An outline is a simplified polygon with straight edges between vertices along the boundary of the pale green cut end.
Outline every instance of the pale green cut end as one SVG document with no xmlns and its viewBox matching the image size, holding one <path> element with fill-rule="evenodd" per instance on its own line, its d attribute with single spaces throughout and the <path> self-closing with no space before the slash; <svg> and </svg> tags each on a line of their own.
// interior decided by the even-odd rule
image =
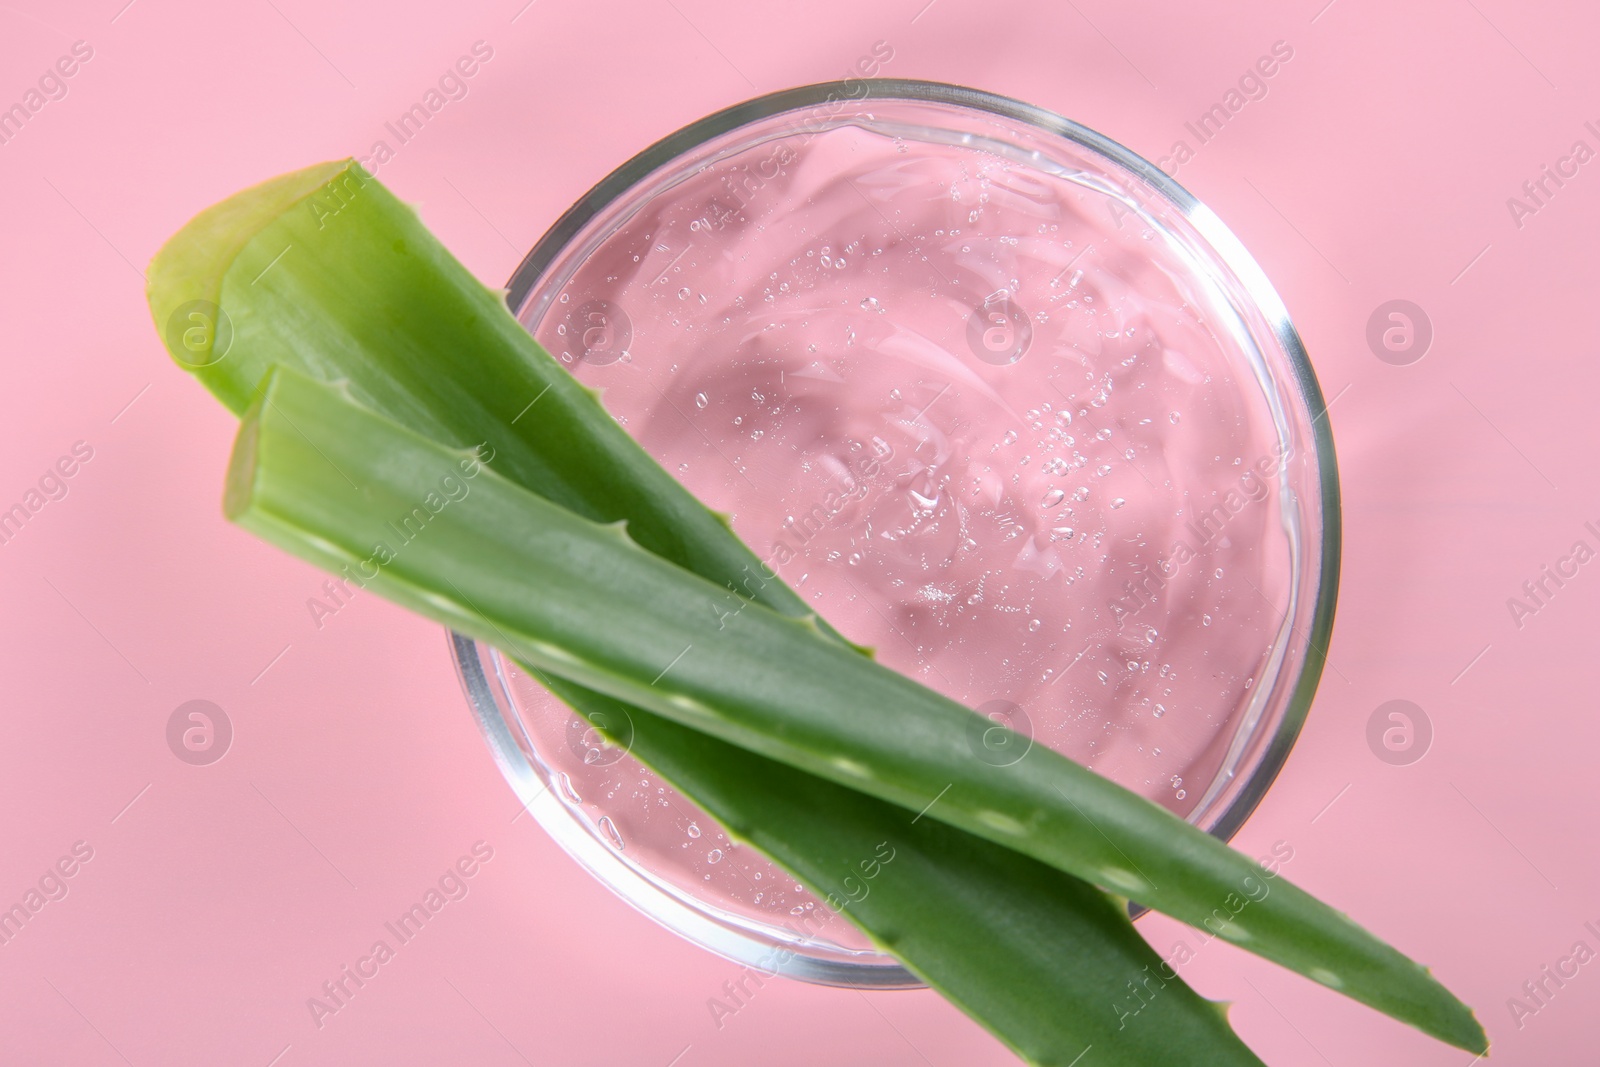
<svg viewBox="0 0 1600 1067">
<path fill-rule="evenodd" d="M 323 163 L 284 175 L 249 188 L 201 212 L 167 241 L 152 259 L 147 274 L 147 296 L 155 326 L 174 359 L 188 371 L 212 362 L 215 333 L 185 333 L 185 317 L 179 314 L 188 305 L 214 311 L 219 307 L 224 278 L 241 251 L 266 227 L 295 205 L 354 168 L 363 181 L 370 178 L 353 159 Z"/>
</svg>

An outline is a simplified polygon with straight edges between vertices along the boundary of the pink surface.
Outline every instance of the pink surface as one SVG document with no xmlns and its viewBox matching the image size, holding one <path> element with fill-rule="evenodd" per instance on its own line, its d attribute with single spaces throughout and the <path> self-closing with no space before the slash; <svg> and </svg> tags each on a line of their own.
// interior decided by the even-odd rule
<svg viewBox="0 0 1600 1067">
<path fill-rule="evenodd" d="M 773 982 L 719 1030 L 706 1004 L 739 969 L 672 937 L 603 892 L 518 813 L 466 711 L 438 629 L 369 596 L 314 626 L 305 606 L 322 577 L 223 523 L 217 501 L 233 420 L 170 364 L 147 320 L 139 272 L 162 240 L 199 208 L 262 177 L 370 147 L 479 40 L 493 50 L 453 100 L 378 171 L 483 278 L 497 285 L 556 214 L 612 166 L 679 124 L 761 91 L 842 76 L 881 39 L 895 51 L 883 74 L 967 83 L 1056 109 L 1164 163 L 1238 233 L 1287 300 L 1332 404 L 1346 500 L 1344 584 L 1328 673 L 1295 756 L 1237 844 L 1254 856 L 1289 842 L 1287 874 L 1422 960 L 1480 1010 L 1500 1063 L 1576 1067 L 1593 1059 L 1600 972 L 1588 964 L 1558 987 L 1540 974 L 1600 932 L 1600 866 L 1593 847 L 1596 659 L 1600 476 L 1592 459 L 1593 303 L 1600 117 L 1591 20 L 1504 3 L 1248 3 L 1222 15 L 1181 5 L 836 2 L 756 7 L 717 2 L 364 4 L 15 1 L 0 9 L 0 101 L 40 105 L 0 149 L 7 359 L 0 395 L 0 509 L 48 500 L 0 550 L 6 690 L 0 764 L 0 904 L 42 885 L 52 899 L 0 948 L 0 1063 L 545 1063 L 566 1065 L 1001 1064 L 1013 1061 L 991 1038 L 931 993 L 862 994 Z M 1270 1064 L 1461 1064 L 1471 1059 L 1230 947 L 1206 947 L 1187 971 Z M 452 901 L 319 1028 L 306 1004 L 475 847 L 481 858 Z M 207 766 L 179 760 L 168 742 L 169 718 L 191 699 L 220 705 L 234 730 L 225 758 Z M 1389 700 L 1414 701 L 1433 727 L 1425 759 L 1396 764 L 1369 745 L 1369 718 Z M 1368 317 L 1396 298 L 1424 308 L 1434 336 L 1419 363 L 1368 345 Z M 1293 54 L 1206 144 L 1187 129 L 1282 40 Z M 1163 955 L 1187 932 L 1154 918 L 1141 925 Z"/>
</svg>

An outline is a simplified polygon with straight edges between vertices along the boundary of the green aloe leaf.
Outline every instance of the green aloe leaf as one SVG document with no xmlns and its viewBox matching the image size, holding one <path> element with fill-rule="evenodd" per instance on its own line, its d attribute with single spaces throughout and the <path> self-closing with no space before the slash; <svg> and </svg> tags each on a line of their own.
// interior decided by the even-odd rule
<svg viewBox="0 0 1600 1067">
<path fill-rule="evenodd" d="M 357 404 L 346 392 L 279 369 L 243 421 L 224 502 L 228 516 L 264 538 L 331 569 L 354 567 L 381 594 L 484 640 L 543 670 L 768 757 L 966 830 L 1201 927 L 1461 1047 L 1480 1051 L 1485 1039 L 1471 1012 L 1420 967 L 1282 878 L 1268 884 L 1254 863 L 1157 806 L 1039 745 L 1015 765 L 998 769 L 975 758 L 970 736 L 993 725 L 959 705 L 816 634 L 816 623 L 778 615 L 644 551 L 617 525 L 594 524 L 481 467 L 472 454 L 419 436 Z"/>
<path fill-rule="evenodd" d="M 760 565 L 742 544 L 638 447 L 433 238 L 409 209 L 347 162 L 316 167 L 257 186 L 202 213 L 163 248 L 150 269 L 150 304 L 174 357 L 235 412 L 243 412 L 274 361 L 347 385 L 365 401 L 427 436 L 460 445 L 495 436 L 495 470 L 589 518 L 632 520 L 633 535 L 658 554 L 783 612 L 805 616 L 808 607 L 780 582 L 750 583 Z M 1217 1008 L 1162 970 L 1119 906 L 1108 912 L 1104 895 L 1068 875 L 929 819 L 917 831 L 898 808 L 761 758 L 633 707 L 626 709 L 635 723 L 633 751 L 723 822 L 755 828 L 766 849 L 805 882 L 821 885 L 861 858 L 855 845 L 870 838 L 907 858 L 871 903 L 848 909 L 850 919 L 1033 1063 L 1069 1062 L 1090 1044 L 1115 1063 L 1141 1064 L 1179 1047 L 1200 1063 L 1258 1063 L 1230 1031 Z M 580 711 L 617 708 L 614 701 L 555 676 L 545 676 L 551 689 Z M 1125 1036 L 1116 1002 L 1140 1003 L 1129 980 L 1149 994 L 1155 974 L 1162 1001 L 1139 1013 L 1140 1028 Z M 812 798 L 799 811 L 793 797 Z"/>
</svg>

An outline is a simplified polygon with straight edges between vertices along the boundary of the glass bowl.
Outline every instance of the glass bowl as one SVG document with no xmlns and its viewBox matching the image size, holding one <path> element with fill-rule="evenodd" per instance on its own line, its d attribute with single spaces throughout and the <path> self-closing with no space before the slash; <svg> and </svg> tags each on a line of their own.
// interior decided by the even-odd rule
<svg viewBox="0 0 1600 1067">
<path fill-rule="evenodd" d="M 1285 308 L 1256 263 L 1215 215 L 1156 167 L 1106 137 L 1038 108 L 965 87 L 878 79 L 824 84 L 775 93 L 716 113 L 658 142 L 612 173 L 556 222 L 509 282 L 509 306 L 555 357 L 604 394 L 607 410 L 845 635 L 876 648 L 881 661 L 1132 788 L 1223 839 L 1230 837 L 1262 798 L 1296 738 L 1322 668 L 1338 584 L 1337 468 L 1322 395 Z M 734 961 L 807 980 L 860 987 L 906 987 L 917 980 L 758 852 L 730 841 L 715 822 L 487 647 L 452 633 L 452 649 L 475 716 L 526 811 L 604 885 L 668 928 Z M 1026 755 L 1001 731 L 974 740 L 975 757 L 1002 764 Z"/>
</svg>

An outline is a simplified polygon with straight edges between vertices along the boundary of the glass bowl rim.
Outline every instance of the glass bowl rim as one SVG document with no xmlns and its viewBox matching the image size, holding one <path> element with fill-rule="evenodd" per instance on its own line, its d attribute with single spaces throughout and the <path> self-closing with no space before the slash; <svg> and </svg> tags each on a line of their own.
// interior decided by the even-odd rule
<svg viewBox="0 0 1600 1067">
<path fill-rule="evenodd" d="M 1172 207 L 1198 232 L 1218 261 L 1232 273 L 1281 348 L 1308 419 L 1303 427 L 1315 449 L 1321 544 L 1306 553 L 1306 566 L 1316 566 L 1316 585 L 1299 672 L 1285 700 L 1282 714 L 1254 767 L 1207 832 L 1229 842 L 1274 784 L 1301 732 L 1325 664 L 1337 599 L 1341 549 L 1341 504 L 1336 457 L 1326 403 L 1303 342 L 1283 302 L 1256 261 L 1220 218 L 1171 176 L 1119 142 L 1049 110 L 997 94 L 953 84 L 915 79 L 864 78 L 816 83 L 764 94 L 716 111 L 661 138 L 607 174 L 555 220 L 520 262 L 506 286 L 506 302 L 514 314 L 519 314 L 543 274 L 587 224 L 657 170 L 715 138 L 776 115 L 835 103 L 874 100 L 935 104 L 987 113 L 1072 141 L 1113 162 Z M 913 988 L 924 984 L 900 966 L 792 956 L 784 974 L 816 983 L 854 987 Z M 502 713 L 472 639 L 451 631 L 451 651 L 474 713 L 487 734 Z M 749 966 L 770 949 L 747 935 L 735 934 L 715 945 L 670 923 L 675 932 Z M 658 891 L 676 897 L 653 879 L 647 879 Z M 1145 909 L 1132 907 L 1135 918 Z"/>
</svg>

